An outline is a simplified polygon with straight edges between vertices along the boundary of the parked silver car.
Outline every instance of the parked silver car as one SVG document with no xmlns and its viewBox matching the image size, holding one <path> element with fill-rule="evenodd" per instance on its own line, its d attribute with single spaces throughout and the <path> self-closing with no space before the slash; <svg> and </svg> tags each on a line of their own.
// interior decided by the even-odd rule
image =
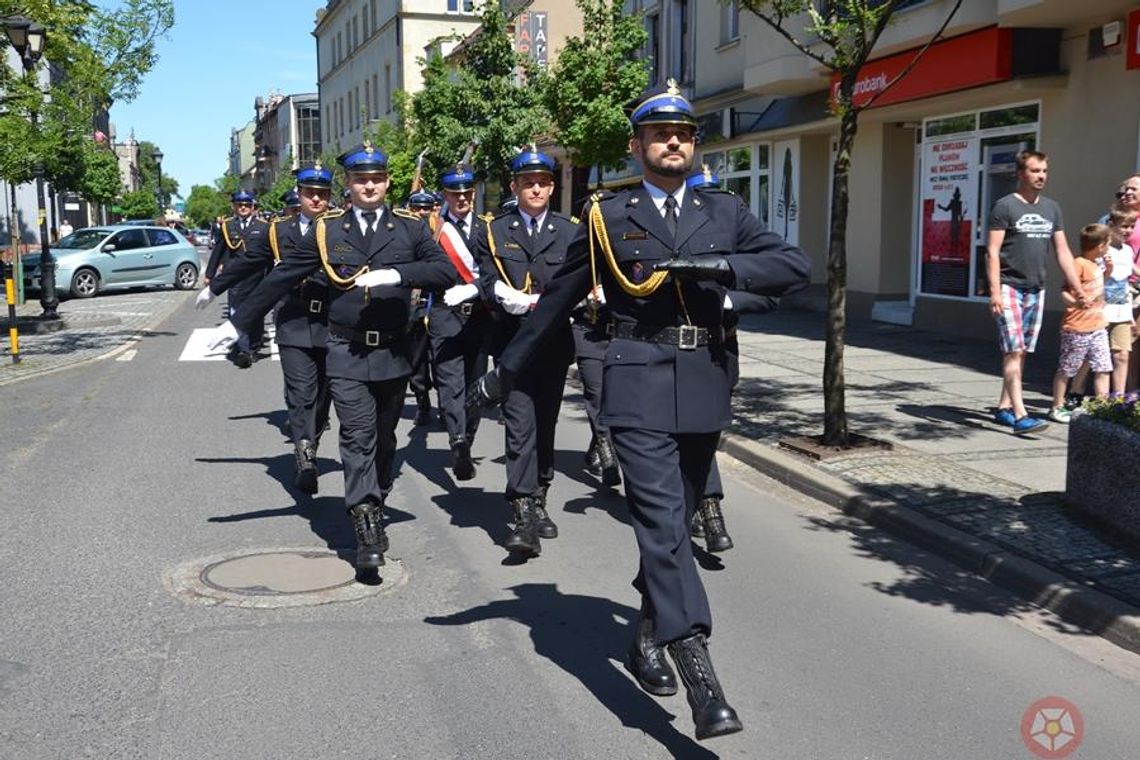
<svg viewBox="0 0 1140 760">
<path fill-rule="evenodd" d="M 85 299 L 105 290 L 144 286 L 171 285 L 179 289 L 192 289 L 198 284 L 199 258 L 195 247 L 174 229 L 155 226 L 113 225 L 80 229 L 63 238 L 50 248 L 56 263 L 56 290 L 59 295 Z M 30 254 L 23 257 L 25 289 L 39 290 L 40 285 L 40 254 Z"/>
</svg>

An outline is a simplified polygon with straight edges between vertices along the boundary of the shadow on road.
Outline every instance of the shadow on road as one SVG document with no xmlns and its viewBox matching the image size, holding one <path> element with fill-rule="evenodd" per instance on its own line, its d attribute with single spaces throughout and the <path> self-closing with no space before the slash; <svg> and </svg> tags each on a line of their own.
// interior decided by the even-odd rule
<svg viewBox="0 0 1140 760">
<path fill-rule="evenodd" d="M 632 639 L 637 612 L 634 608 L 598 597 L 561 593 L 555 584 L 520 584 L 511 588 L 517 599 L 497 601 L 445 616 L 428 616 L 424 621 L 433 625 L 455 626 L 496 619 L 510 619 L 528 627 L 537 654 L 545 657 L 574 677 L 627 727 L 641 731 L 662 745 L 671 757 L 710 760 L 718 757 L 672 725 L 675 717 L 637 686 L 613 661 L 624 659 L 626 645 Z M 687 713 L 683 719 L 689 729 Z"/>
</svg>

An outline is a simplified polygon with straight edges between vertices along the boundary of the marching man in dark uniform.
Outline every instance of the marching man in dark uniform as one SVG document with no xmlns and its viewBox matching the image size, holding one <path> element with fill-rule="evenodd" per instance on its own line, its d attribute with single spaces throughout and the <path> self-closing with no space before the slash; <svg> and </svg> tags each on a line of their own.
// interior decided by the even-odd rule
<svg viewBox="0 0 1140 760">
<path fill-rule="evenodd" d="M 472 403 L 496 401 L 523 375 L 535 354 L 563 329 L 569 312 L 600 281 L 611 313 L 612 339 L 605 358 L 602 415 L 615 444 L 640 553 L 640 569 L 633 583 L 642 596 L 641 614 L 627 665 L 644 690 L 660 696 L 677 692 L 677 678 L 663 654 L 668 650 L 686 688 L 698 740 L 732 733 L 743 729 L 715 674 L 706 643 L 712 627 L 708 601 L 693 558 L 688 526 L 698 500 L 703 496 L 721 432 L 730 422 L 730 369 L 723 342 L 722 309 L 728 288 L 774 296 L 804 287 L 809 279 L 809 261 L 802 252 L 765 230 L 738 197 L 727 192 L 687 190 L 684 181 L 691 171 L 696 132 L 691 106 L 670 81 L 669 90 L 645 98 L 633 109 L 630 151 L 643 167 L 643 185 L 619 194 L 598 193 L 558 275 L 546 287 L 534 313 L 501 355 L 499 365 L 472 388 Z"/>
<path fill-rule="evenodd" d="M 528 317 L 547 285 L 565 262 L 567 246 L 576 233 L 577 221 L 548 209 L 554 186 L 554 160 L 532 147 L 513 159 L 511 189 L 518 201 L 517 208 L 485 223 L 485 234 L 480 237 L 477 257 L 483 274 L 479 286 L 487 299 L 496 302 L 503 313 L 496 322 L 495 349 L 506 345 Z M 552 331 L 530 362 L 520 372 L 503 402 L 507 480 L 505 496 L 513 511 L 514 528 L 505 544 L 510 551 L 533 556 L 541 552 L 540 538 L 557 538 L 558 530 L 546 509 L 546 496 L 554 474 L 555 428 L 561 405 L 567 371 L 575 353 L 569 321 L 565 320 Z"/>
<path fill-rule="evenodd" d="M 417 402 L 417 410 L 413 421 L 416 426 L 424 426 L 431 422 L 432 408 L 430 398 L 430 392 L 433 386 L 431 377 L 430 344 L 427 327 L 430 316 L 431 301 L 422 293 L 417 290 L 413 295 L 415 299 L 413 306 L 412 321 L 409 327 L 413 350 L 413 370 L 409 380 L 409 386 Z M 407 201 L 408 209 L 432 225 L 433 232 L 438 221 L 434 195 L 420 188 L 411 193 Z M 423 167 L 417 163 L 416 178 L 412 180 L 415 187 Z"/>
<path fill-rule="evenodd" d="M 475 283 L 480 273 L 474 254 L 475 241 L 479 236 L 471 206 L 475 182 L 474 173 L 468 165 L 460 163 L 442 174 L 440 180 L 448 205 L 448 212 L 439 221 L 436 237 L 454 268 L 458 285 L 429 294 L 432 304 L 428 317 L 433 373 L 438 390 L 442 417 L 448 433 L 454 478 L 459 481 L 471 480 L 475 475 L 475 466 L 470 452 L 480 421 L 480 414 L 468 414 L 465 405 L 465 389 L 486 371 L 486 344 L 490 323 L 489 314 L 479 299 L 480 292 Z"/>
<path fill-rule="evenodd" d="M 389 544 L 382 521 L 382 508 L 392 487 L 396 438 L 395 431 L 403 406 L 407 380 L 411 372 L 411 348 L 408 333 L 412 288 L 441 290 L 455 283 L 455 270 L 431 236 L 427 223 L 405 210 L 390 210 L 384 203 L 389 184 L 386 154 L 366 142 L 338 157 L 351 189 L 352 212 L 332 211 L 316 221 L 313 229 L 264 281 L 234 323 L 226 322 L 218 328 L 211 345 L 223 345 L 270 309 L 273 303 L 305 278 L 322 270 L 328 280 L 327 373 L 340 427 L 340 450 L 344 471 L 346 506 L 357 536 L 356 566 L 363 571 L 380 567 Z"/>
<path fill-rule="evenodd" d="M 254 215 L 255 199 L 248 191 L 238 190 L 231 195 L 234 216 L 225 218 L 219 225 L 218 234 L 204 273 L 204 282 L 208 285 L 220 270 L 224 269 L 233 260 L 242 257 L 249 248 L 263 246 L 268 230 L 267 223 Z M 228 356 L 238 368 L 249 368 L 252 364 L 254 351 L 262 342 L 264 335 L 264 323 L 250 323 L 250 331 L 239 336 Z M 239 309 L 245 296 L 255 288 L 264 276 L 266 267 L 245 270 L 246 276 L 239 282 L 232 282 L 228 288 L 228 306 L 231 316 Z"/>
<path fill-rule="evenodd" d="M 293 484 L 305 493 L 314 494 L 318 491 L 317 445 L 328 420 L 331 400 L 326 372 L 327 306 L 327 280 L 323 271 L 319 269 L 288 292 L 275 309 L 275 340 L 278 346 L 291 441 L 294 445 L 296 468 Z M 269 234 L 242 259 L 233 262 L 199 294 L 196 305 L 200 309 L 250 272 L 272 266 L 291 254 L 314 227 L 315 220 L 328 210 L 332 184 L 332 172 L 318 164 L 293 171 L 299 189 L 284 193 L 286 209 L 294 207 L 297 212 L 271 221 Z"/>
</svg>

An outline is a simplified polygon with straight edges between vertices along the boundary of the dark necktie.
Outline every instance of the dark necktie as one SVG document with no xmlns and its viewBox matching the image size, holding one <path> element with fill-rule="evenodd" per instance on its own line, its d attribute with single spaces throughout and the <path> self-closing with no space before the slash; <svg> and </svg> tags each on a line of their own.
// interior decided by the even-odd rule
<svg viewBox="0 0 1140 760">
<path fill-rule="evenodd" d="M 248 220 L 244 219 L 239 224 L 240 231 L 244 232 L 245 231 L 248 224 Z"/>
<path fill-rule="evenodd" d="M 460 233 L 465 235 L 465 228 L 466 224 L 465 219 L 458 218 L 454 220 L 454 225 L 460 232 Z"/>
<path fill-rule="evenodd" d="M 677 201 L 674 196 L 668 195 L 664 202 L 665 213 L 664 217 L 671 236 L 675 239 L 676 238 L 678 222 L 677 219 Z"/>
<path fill-rule="evenodd" d="M 376 223 L 378 215 L 376 211 L 365 211 L 360 214 L 365 221 L 367 229 L 365 235 L 369 240 L 373 235 L 376 229 Z"/>
<path fill-rule="evenodd" d="M 532 242 L 537 243 L 539 238 L 541 227 L 539 226 L 538 219 L 533 216 L 530 221 L 530 235 Z"/>
</svg>

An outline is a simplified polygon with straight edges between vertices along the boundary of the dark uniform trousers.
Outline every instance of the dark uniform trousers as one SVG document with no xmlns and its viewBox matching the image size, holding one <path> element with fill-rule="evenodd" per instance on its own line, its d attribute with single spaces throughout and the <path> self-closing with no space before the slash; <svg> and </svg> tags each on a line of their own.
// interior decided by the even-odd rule
<svg viewBox="0 0 1140 760">
<path fill-rule="evenodd" d="M 228 307 L 231 317 L 239 311 L 243 302 L 262 280 L 272 262 L 264 260 L 260 251 L 267 250 L 268 223 L 259 218 L 251 218 L 243 231 L 239 220 L 234 216 L 225 219 L 219 232 L 206 267 L 205 276 L 213 282 L 219 268 L 223 271 L 238 263 L 243 264 L 240 268 L 245 276 L 229 280 L 226 291 L 228 295 Z M 238 348 L 249 352 L 253 345 L 261 343 L 264 337 L 264 319 L 260 322 L 249 322 L 249 328 L 239 336 Z M 256 261 L 258 266 L 245 266 Z"/>
<path fill-rule="evenodd" d="M 574 357 L 573 337 L 568 321 L 564 321 L 537 352 L 534 360 L 518 373 L 514 385 L 502 403 L 502 417 L 504 424 L 507 479 L 505 494 L 508 499 L 536 495 L 553 481 L 555 433 L 568 368 Z M 508 286 L 522 290 L 529 277 L 531 293 L 541 293 L 565 262 L 567 247 L 579 226 L 567 216 L 548 210 L 537 239 L 532 238 L 521 213 L 514 210 L 485 223 L 484 232 L 478 238 L 476 257 L 480 268 L 479 287 L 486 301 L 495 302 L 494 283 L 504 279 Z M 495 334 L 492 340 L 492 353 L 498 354 L 528 317 L 508 314 L 500 308 L 495 320 Z"/>
<path fill-rule="evenodd" d="M 434 298 L 429 309 L 429 300 L 421 292 L 414 302 L 409 332 L 412 349 L 412 373 L 409 379 L 409 387 L 417 399 L 429 393 L 432 387 L 430 340 L 426 321 L 430 321 L 430 308 L 434 308 Z"/>
<path fill-rule="evenodd" d="M 614 335 L 605 354 L 600 421 L 609 428 L 624 477 L 624 488 L 641 554 L 634 585 L 647 597 L 654 614 L 654 637 L 659 645 L 712 630 L 709 606 L 691 551 L 687 520 L 706 487 L 719 436 L 731 421 L 729 362 L 723 343 L 722 316 L 725 286 L 709 281 L 664 281 L 655 290 L 637 293 L 625 290 L 600 250 L 596 267 L 615 326 L 634 330 L 634 334 Z M 685 191 L 674 236 L 647 191 L 640 186 L 630 191 L 603 195 L 594 203 L 601 209 L 617 269 L 633 291 L 647 283 L 657 262 L 676 257 L 724 256 L 734 275 L 734 289 L 777 296 L 807 286 L 810 266 L 802 252 L 765 230 L 737 196 L 721 191 Z M 583 224 L 569 247 L 566 264 L 546 288 L 533 315 L 502 354 L 503 370 L 517 374 L 564 323 L 569 314 L 592 287 L 587 224 Z M 677 326 L 699 328 L 682 341 Z"/>
<path fill-rule="evenodd" d="M 583 390 L 584 403 L 592 433 L 596 436 L 606 433 L 606 427 L 600 423 L 600 410 L 602 390 L 603 364 L 609 341 L 607 330 L 609 316 L 603 305 L 599 307 L 593 315 L 588 308 L 583 306 L 576 309 L 572 316 L 572 326 L 575 348 L 575 356 L 579 377 Z"/>
<path fill-rule="evenodd" d="M 395 433 L 412 364 L 408 327 L 412 307 L 410 295 L 413 287 L 440 289 L 454 283 L 454 269 L 422 220 L 393 213 L 384 207 L 370 240 L 362 233 L 354 215 L 334 212 L 326 216 L 275 268 L 252 295 L 234 325 L 240 330 L 266 313 L 277 300 L 299 282 L 323 268 L 320 253 L 320 230 L 324 227 L 324 247 L 328 261 L 325 275 L 329 277 L 328 330 L 326 369 L 340 427 L 340 453 L 344 470 L 346 503 L 350 507 L 364 503 L 382 505 L 391 488 L 396 441 Z M 392 268 L 401 274 L 401 285 L 366 288 L 337 284 L 333 276 L 347 280 L 366 266 L 373 270 Z"/>
</svg>

